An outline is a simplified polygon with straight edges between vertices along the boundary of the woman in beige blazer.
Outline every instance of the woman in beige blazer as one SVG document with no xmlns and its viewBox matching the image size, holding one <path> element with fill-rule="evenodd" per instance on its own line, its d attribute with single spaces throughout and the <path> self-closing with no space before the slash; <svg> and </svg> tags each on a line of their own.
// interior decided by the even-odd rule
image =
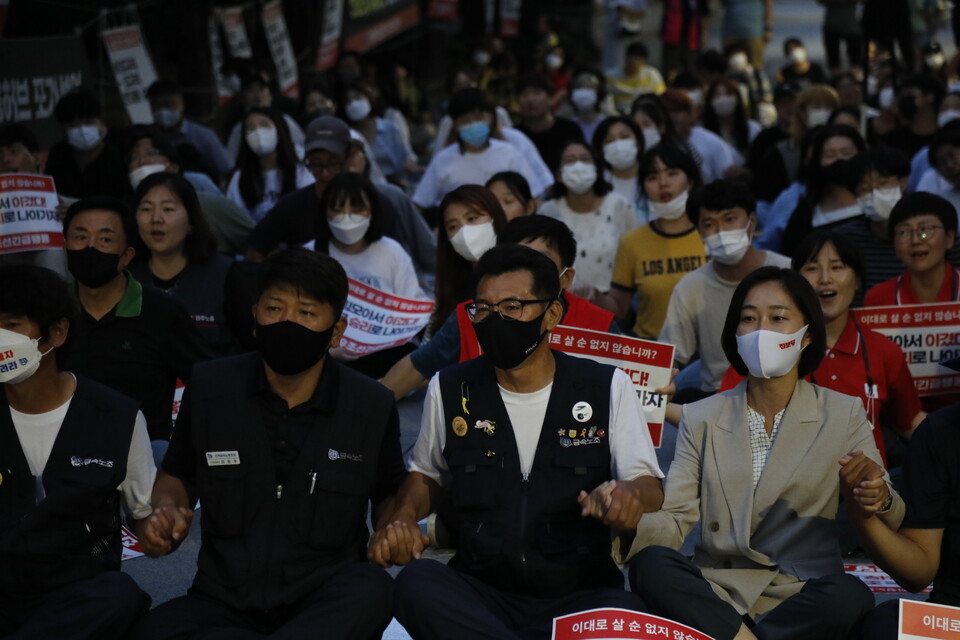
<svg viewBox="0 0 960 640">
<path fill-rule="evenodd" d="M 683 407 L 675 456 L 665 483 L 663 510 L 642 517 L 633 541 L 617 540 L 614 553 L 630 566 L 630 585 L 653 612 L 697 628 L 717 639 L 843 639 L 875 602 L 869 589 L 855 577 L 844 574 L 834 521 L 841 489 L 850 509 L 876 512 L 895 528 L 903 516 L 904 504 L 889 484 L 860 400 L 806 383 L 801 377 L 816 369 L 825 352 L 825 329 L 820 303 L 808 282 L 795 271 L 765 266 L 746 277 L 735 291 L 722 334 L 722 346 L 733 367 L 748 378 L 731 390 Z M 675 551 L 699 521 L 703 530 L 692 561 Z"/>
</svg>

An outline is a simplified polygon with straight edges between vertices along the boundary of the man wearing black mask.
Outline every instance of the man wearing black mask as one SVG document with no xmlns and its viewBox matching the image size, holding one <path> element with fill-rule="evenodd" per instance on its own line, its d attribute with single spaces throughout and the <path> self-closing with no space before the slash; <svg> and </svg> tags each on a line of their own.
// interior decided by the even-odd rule
<svg viewBox="0 0 960 640">
<path fill-rule="evenodd" d="M 884 144 L 899 149 L 911 159 L 920 149 L 930 144 L 938 128 L 938 115 L 940 104 L 945 94 L 945 87 L 939 79 L 928 75 L 920 74 L 905 79 L 900 88 L 897 109 L 901 124 L 881 138 Z"/>
<path fill-rule="evenodd" d="M 154 512 L 137 529 L 146 554 L 156 556 L 171 552 L 186 536 L 197 497 L 203 505 L 202 537 L 197 574 L 189 594 L 166 603 L 147 615 L 135 637 L 147 640 L 189 637 L 259 637 L 365 639 L 379 636 L 391 620 L 392 590 L 391 576 L 363 558 L 368 535 L 367 508 L 372 501 L 374 523 L 405 476 L 400 452 L 398 415 L 391 393 L 373 381 L 326 357 L 328 349 L 339 345 L 347 320 L 340 315 L 347 299 L 347 279 L 342 267 L 327 255 L 298 248 L 275 253 L 263 262 L 258 277 L 258 299 L 253 308 L 259 351 L 199 364 L 183 400 L 179 421 L 153 491 Z"/>
<path fill-rule="evenodd" d="M 475 301 L 467 307 L 484 356 L 443 370 L 430 382 L 420 435 L 412 454 L 409 473 L 395 500 L 394 510 L 382 522 L 368 548 L 368 557 L 383 566 L 410 564 L 398 575 L 396 617 L 414 638 L 476 637 L 479 629 L 489 638 L 549 637 L 553 617 L 599 607 L 617 607 L 643 611 L 643 602 L 623 589 L 623 577 L 611 560 L 611 532 L 628 536 L 643 513 L 659 510 L 662 501 L 661 474 L 638 399 L 629 378 L 621 370 L 550 350 L 548 337 L 563 315 L 557 267 L 548 257 L 526 246 L 502 245 L 488 251 L 478 262 Z M 419 557 L 426 543 L 416 523 L 434 509 L 442 486 L 453 496 L 452 529 L 457 532 L 457 555 L 446 565 Z"/>
<path fill-rule="evenodd" d="M 172 428 L 171 413 L 177 379 L 188 381 L 194 362 L 210 358 L 209 351 L 183 307 L 168 296 L 143 287 L 126 269 L 136 253 L 130 241 L 136 236 L 136 222 L 120 201 L 112 198 L 87 198 L 70 205 L 63 220 L 68 269 L 76 281 L 76 293 L 83 309 L 72 326 L 73 342 L 64 354 L 64 368 L 93 379 L 140 402 L 156 457 L 161 458 Z"/>
</svg>

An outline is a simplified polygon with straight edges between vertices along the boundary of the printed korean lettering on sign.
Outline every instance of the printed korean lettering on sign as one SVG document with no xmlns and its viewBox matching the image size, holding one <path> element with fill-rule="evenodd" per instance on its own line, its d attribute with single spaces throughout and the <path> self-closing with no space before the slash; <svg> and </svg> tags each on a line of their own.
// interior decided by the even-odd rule
<svg viewBox="0 0 960 640">
<path fill-rule="evenodd" d="M 677 622 L 649 614 L 617 608 L 604 608 L 590 610 L 555 618 L 553 622 L 552 640 L 713 640 L 713 638 L 697 630 Z"/>
<path fill-rule="evenodd" d="M 280 0 L 274 0 L 263 6 L 262 15 L 266 38 L 277 73 L 278 84 L 283 94 L 292 97 L 297 97 L 299 92 L 298 73 L 296 60 L 289 37 Z"/>
<path fill-rule="evenodd" d="M 57 219 L 56 212 L 58 200 L 53 180 L 50 176 L 18 173 L 0 174 L 0 255 L 28 251 L 63 248 L 64 242 L 61 222 Z"/>
<path fill-rule="evenodd" d="M 844 567 L 844 572 L 855 576 L 867 585 L 873 593 L 890 594 L 906 594 L 908 592 L 897 584 L 890 575 L 885 572 L 876 565 L 872 564 L 846 564 Z M 929 586 L 919 593 L 928 593 L 933 589 Z"/>
<path fill-rule="evenodd" d="M 253 53 L 247 36 L 243 13 L 243 7 L 236 6 L 224 9 L 220 14 L 221 21 L 223 25 L 229 51 L 233 57 L 240 58 L 249 59 L 253 57 Z"/>
<path fill-rule="evenodd" d="M 348 277 L 349 289 L 348 298 L 343 312 L 348 324 L 341 341 L 340 348 L 354 355 L 360 356 L 404 344 L 416 335 L 428 322 L 434 306 L 433 301 L 413 300 L 398 297 L 376 289 Z"/>
<path fill-rule="evenodd" d="M 208 34 L 211 57 L 212 72 L 216 82 L 218 102 L 222 104 L 228 101 L 232 97 L 232 93 L 225 77 L 221 71 L 224 59 L 219 28 L 215 19 L 212 15 L 208 21 Z"/>
<path fill-rule="evenodd" d="M 865 328 L 869 328 L 886 336 L 898 345 L 904 352 L 919 395 L 926 396 L 953 394 L 960 395 L 960 372 L 944 367 L 941 363 L 960 357 L 960 303 L 934 303 L 930 304 L 864 308 L 854 310 L 857 321 Z"/>
<path fill-rule="evenodd" d="M 960 640 L 960 608 L 951 606 L 911 600 L 900 599 L 899 629 L 898 640 Z"/>
<path fill-rule="evenodd" d="M 318 49 L 316 64 L 316 70 L 324 70 L 332 67 L 335 63 L 340 50 L 340 42 L 343 20 L 343 0 L 324 0 L 323 25 L 320 45 Z"/>
<path fill-rule="evenodd" d="M 665 387 L 670 383 L 674 357 L 674 346 L 622 335 L 618 335 L 560 325 L 550 333 L 549 341 L 551 348 L 620 368 L 630 377 L 637 391 L 655 448 L 660 446 L 667 401 L 665 396 L 654 393 L 654 389 Z"/>
<path fill-rule="evenodd" d="M 144 42 L 139 25 L 103 30 L 102 35 L 124 106 L 132 123 L 137 124 L 153 124 L 153 117 L 146 91 L 157 79 L 157 74 Z"/>
</svg>

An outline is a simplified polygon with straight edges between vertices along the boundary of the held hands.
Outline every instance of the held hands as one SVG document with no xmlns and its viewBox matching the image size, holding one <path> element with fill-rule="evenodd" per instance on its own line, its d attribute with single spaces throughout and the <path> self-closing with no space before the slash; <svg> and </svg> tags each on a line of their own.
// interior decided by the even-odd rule
<svg viewBox="0 0 960 640">
<path fill-rule="evenodd" d="M 429 537 L 422 534 L 417 522 L 410 519 L 404 519 L 398 518 L 374 532 L 368 545 L 367 556 L 368 560 L 384 568 L 394 565 L 403 565 L 420 558 L 423 550 L 429 544 Z"/>
<path fill-rule="evenodd" d="M 185 507 L 165 506 L 155 507 L 151 515 L 139 523 L 137 528 L 142 549 L 147 556 L 156 557 L 168 554 L 174 550 L 188 535 L 192 519 L 193 511 Z"/>
<path fill-rule="evenodd" d="M 840 488 L 846 502 L 848 512 L 852 518 L 867 519 L 881 510 L 890 496 L 889 488 L 883 477 L 885 469 L 865 455 L 862 451 L 858 450 L 846 455 L 839 460 L 840 467 Z"/>
<path fill-rule="evenodd" d="M 578 501 L 582 508 L 581 516 L 586 517 L 593 517 L 600 520 L 605 524 L 618 531 L 631 531 L 635 529 L 643 513 L 643 506 L 635 490 L 627 483 L 619 483 L 613 479 L 601 484 L 588 494 L 586 491 L 581 491 L 578 497 Z"/>
</svg>

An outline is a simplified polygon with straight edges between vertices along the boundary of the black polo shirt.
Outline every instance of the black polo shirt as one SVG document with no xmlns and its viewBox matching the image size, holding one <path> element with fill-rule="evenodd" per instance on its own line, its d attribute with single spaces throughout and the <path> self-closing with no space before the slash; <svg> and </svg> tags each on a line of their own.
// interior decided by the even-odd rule
<svg viewBox="0 0 960 640">
<path fill-rule="evenodd" d="M 188 381 L 194 362 L 211 358 L 210 352 L 180 303 L 157 291 L 146 290 L 128 272 L 124 296 L 112 310 L 98 321 L 83 309 L 71 325 L 71 339 L 62 363 L 64 369 L 80 374 L 106 385 L 140 402 L 148 427 L 151 440 L 168 440 L 172 426 L 172 407 L 177 378 Z"/>
<path fill-rule="evenodd" d="M 560 154 L 569 142 L 579 142 L 589 145 L 589 141 L 584 140 L 583 133 L 579 126 L 572 121 L 562 117 L 555 117 L 554 122 L 546 131 L 534 131 L 522 124 L 517 127 L 520 131 L 527 135 L 537 148 L 542 158 L 552 172 L 556 172 L 560 165 Z"/>
<path fill-rule="evenodd" d="M 127 167 L 120 152 L 109 143 L 105 143 L 103 150 L 95 160 L 82 169 L 76 162 L 73 148 L 61 140 L 50 149 L 46 166 L 46 173 L 54 178 L 56 189 L 60 195 L 76 198 L 95 196 L 106 196 L 123 197 L 129 190 L 129 181 Z"/>
</svg>

